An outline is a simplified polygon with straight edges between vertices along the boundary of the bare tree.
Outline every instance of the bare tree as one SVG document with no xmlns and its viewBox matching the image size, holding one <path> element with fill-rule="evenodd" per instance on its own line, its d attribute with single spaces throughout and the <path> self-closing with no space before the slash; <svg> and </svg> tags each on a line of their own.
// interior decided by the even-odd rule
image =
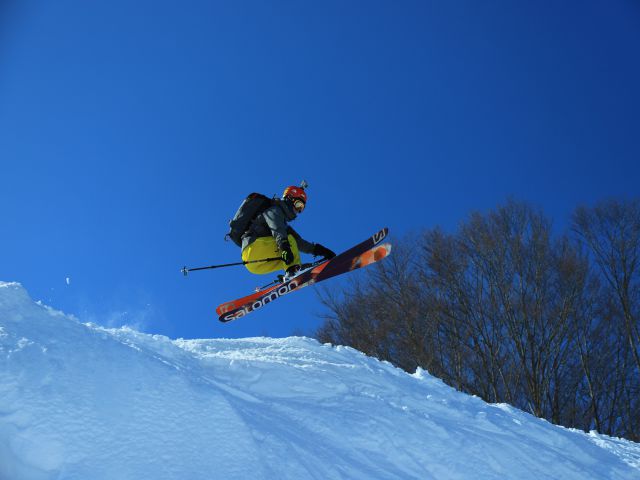
<svg viewBox="0 0 640 480">
<path fill-rule="evenodd" d="M 606 329 L 605 341 L 599 346 L 607 348 L 599 353 L 606 357 L 612 357 L 601 374 L 606 377 L 606 390 L 602 392 L 602 402 L 609 414 L 597 419 L 599 423 L 605 422 L 604 430 L 634 438 L 640 438 L 640 404 L 640 306 L 640 204 L 639 200 L 627 201 L 607 200 L 591 208 L 579 207 L 573 217 L 573 230 L 591 254 L 602 281 L 600 304 L 601 321 L 606 323 L 599 330 Z M 625 415 L 621 416 L 621 410 L 627 411 Z"/>
<path fill-rule="evenodd" d="M 590 249 L 613 296 L 618 302 L 624 324 L 626 337 L 638 371 L 640 371 L 640 331 L 639 327 L 640 287 L 640 202 L 636 201 L 623 202 L 611 200 L 599 204 L 592 208 L 579 207 L 574 215 L 574 230 Z"/>
<path fill-rule="evenodd" d="M 638 326 L 640 291 L 638 260 L 640 256 L 640 208 L 637 202 L 607 202 L 592 209 L 577 209 L 574 220 L 575 237 L 553 236 L 550 220 L 528 204 L 511 201 L 485 214 L 475 213 L 452 234 L 435 229 L 394 242 L 394 254 L 368 270 L 344 290 L 323 290 L 322 299 L 329 312 L 316 336 L 322 341 L 349 345 L 412 372 L 418 365 L 460 390 L 477 395 L 491 402 L 507 402 L 559 424 L 637 439 L 640 435 L 640 336 Z"/>
</svg>

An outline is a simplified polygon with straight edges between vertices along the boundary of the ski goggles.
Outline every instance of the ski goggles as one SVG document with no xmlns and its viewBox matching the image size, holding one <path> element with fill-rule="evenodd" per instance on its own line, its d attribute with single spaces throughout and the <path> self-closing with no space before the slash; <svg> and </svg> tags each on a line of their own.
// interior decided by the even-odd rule
<svg viewBox="0 0 640 480">
<path fill-rule="evenodd" d="M 294 209 L 299 213 L 301 213 L 305 208 L 305 202 L 299 199 L 295 199 L 293 202 Z"/>
</svg>

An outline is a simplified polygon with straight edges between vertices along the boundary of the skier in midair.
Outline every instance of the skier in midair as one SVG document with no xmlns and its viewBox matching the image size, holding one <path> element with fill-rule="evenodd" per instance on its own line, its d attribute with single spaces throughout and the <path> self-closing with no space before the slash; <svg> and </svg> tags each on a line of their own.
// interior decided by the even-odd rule
<svg viewBox="0 0 640 480">
<path fill-rule="evenodd" d="M 282 260 L 274 260 L 265 262 L 247 263 L 246 267 L 251 273 L 260 274 L 267 274 L 281 269 L 285 270 L 287 279 L 296 274 L 301 268 L 300 252 L 306 253 L 330 259 L 335 257 L 335 253 L 321 244 L 309 242 L 303 239 L 288 223 L 294 220 L 306 208 L 307 195 L 303 187 L 289 186 L 284 191 L 281 199 L 273 199 L 271 205 L 253 219 L 249 226 L 242 236 L 242 260 L 246 262 L 279 256 Z"/>
</svg>

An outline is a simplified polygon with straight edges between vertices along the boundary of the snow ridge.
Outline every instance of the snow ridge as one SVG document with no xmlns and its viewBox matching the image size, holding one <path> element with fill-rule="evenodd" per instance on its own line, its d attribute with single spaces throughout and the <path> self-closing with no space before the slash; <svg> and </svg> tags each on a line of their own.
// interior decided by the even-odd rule
<svg viewBox="0 0 640 480">
<path fill-rule="evenodd" d="M 129 328 L 109 329 L 86 323 L 32 301 L 19 283 L 0 283 L 0 479 L 247 479 L 388 479 L 525 478 L 548 479 L 640 479 L 640 444 L 557 427 L 506 405 L 493 405 L 455 391 L 420 368 L 413 376 L 347 347 L 331 347 L 307 338 L 269 338 L 185 340 L 141 333 Z"/>
</svg>

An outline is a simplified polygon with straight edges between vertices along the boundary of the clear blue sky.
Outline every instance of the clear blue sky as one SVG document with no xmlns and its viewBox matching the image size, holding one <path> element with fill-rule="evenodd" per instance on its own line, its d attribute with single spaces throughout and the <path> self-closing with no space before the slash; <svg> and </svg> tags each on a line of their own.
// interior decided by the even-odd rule
<svg viewBox="0 0 640 480">
<path fill-rule="evenodd" d="M 284 187 L 306 178 L 310 183 L 308 208 L 293 225 L 306 237 L 340 252 L 386 225 L 395 236 L 438 225 L 451 230 L 473 210 L 491 209 L 511 196 L 538 205 L 561 226 L 577 205 L 613 196 L 638 196 L 640 176 L 640 4 L 635 1 L 512 2 L 442 1 L 265 2 L 74 0 L 5 2 L 0 5 L 0 262 L 0 280 L 22 282 L 34 298 L 85 320 L 108 325 L 134 324 L 145 331 L 177 337 L 234 337 L 314 332 L 323 309 L 311 287 L 233 324 L 218 324 L 214 307 L 272 279 L 253 276 L 241 267 L 194 273 L 185 280 L 179 267 L 238 261 L 239 249 L 223 240 L 228 221 L 244 196 L 252 191 L 279 195 Z"/>
</svg>

